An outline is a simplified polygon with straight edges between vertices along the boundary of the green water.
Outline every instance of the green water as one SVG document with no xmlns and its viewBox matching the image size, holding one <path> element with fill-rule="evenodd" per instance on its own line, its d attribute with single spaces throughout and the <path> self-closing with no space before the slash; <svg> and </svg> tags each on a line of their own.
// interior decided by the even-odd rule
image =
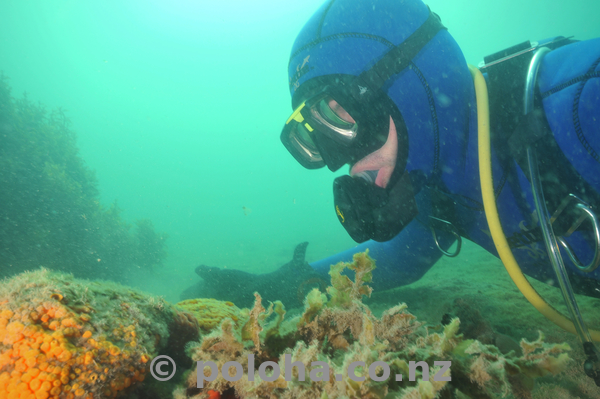
<svg viewBox="0 0 600 399">
<path fill-rule="evenodd" d="M 355 245 L 338 222 L 332 205 L 332 174 L 327 170 L 307 171 L 297 164 L 280 143 L 279 133 L 291 111 L 286 64 L 296 35 L 322 1 L 257 0 L 253 1 L 157 0 L 0 0 L 0 67 L 18 99 L 26 91 L 31 101 L 68 110 L 81 158 L 97 175 L 100 202 L 107 208 L 116 200 L 123 211 L 122 218 L 131 223 L 140 218 L 150 219 L 157 231 L 168 233 L 168 256 L 160 268 L 127 270 L 124 282 L 177 303 L 181 291 L 198 281 L 193 269 L 200 263 L 261 273 L 271 271 L 289 260 L 296 244 L 309 240 L 307 261 L 320 259 Z M 577 342 L 541 317 L 518 293 L 498 260 L 468 242 L 457 259 L 442 258 L 423 279 L 412 285 L 373 295 L 387 306 L 406 301 L 412 311 L 424 320 L 440 320 L 457 298 L 477 305 L 499 332 L 535 339 L 541 327 L 551 340 Z M 460 44 L 468 62 L 477 65 L 484 56 L 526 40 L 535 40 L 561 35 L 583 40 L 600 36 L 600 0 L 502 0 L 491 2 L 468 0 L 432 0 L 427 2 Z M 599 329 L 600 302 L 589 298 L 579 298 L 591 327 Z M 536 283 L 536 288 L 565 313 L 559 291 Z M 589 387 L 589 398 L 600 395 Z M 581 377 L 581 369 L 572 373 Z"/>
<path fill-rule="evenodd" d="M 308 171 L 301 168 L 279 143 L 279 132 L 291 109 L 287 85 L 287 61 L 294 37 L 322 1 L 155 1 L 5 0 L 0 3 L 0 68 L 9 78 L 15 97 L 26 91 L 31 99 L 52 107 L 63 106 L 72 120 L 82 158 L 97 174 L 101 203 L 108 205 L 117 199 L 125 219 L 151 218 L 157 231 L 167 231 L 169 255 L 162 269 L 133 274 L 132 283 L 176 301 L 181 290 L 197 280 L 192 269 L 199 263 L 259 272 L 272 270 L 289 259 L 296 243 L 310 241 L 307 260 L 316 260 L 354 245 L 337 221 L 332 207 L 332 174 L 326 170 Z M 600 2 L 595 0 L 557 1 L 514 0 L 493 2 L 433 0 L 429 3 L 462 47 L 468 61 L 477 65 L 483 56 L 519 42 L 561 35 L 585 39 L 600 36 Z"/>
</svg>

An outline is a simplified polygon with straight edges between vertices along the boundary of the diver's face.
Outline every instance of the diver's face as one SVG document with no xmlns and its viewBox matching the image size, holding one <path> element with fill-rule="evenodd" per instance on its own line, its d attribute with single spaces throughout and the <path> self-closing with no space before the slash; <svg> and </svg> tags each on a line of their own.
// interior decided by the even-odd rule
<svg viewBox="0 0 600 399">
<path fill-rule="evenodd" d="M 398 140 L 396 128 L 392 117 L 390 116 L 389 130 L 387 139 L 385 143 L 382 147 L 363 158 L 351 166 L 350 171 L 350 176 L 355 176 L 361 173 L 369 171 L 376 172 L 375 184 L 380 187 L 385 188 L 389 182 L 396 165 L 398 149 Z"/>
<path fill-rule="evenodd" d="M 350 167 L 350 176 L 355 176 L 361 173 L 368 171 L 376 173 L 375 184 L 380 187 L 385 188 L 389 181 L 394 170 L 396 161 L 398 142 L 396 128 L 391 115 L 387 139 L 383 146 L 379 149 L 363 158 Z M 355 123 L 355 121 L 349 113 L 338 103 L 333 99 L 329 99 L 328 104 L 330 109 L 341 119 L 350 123 Z"/>
</svg>

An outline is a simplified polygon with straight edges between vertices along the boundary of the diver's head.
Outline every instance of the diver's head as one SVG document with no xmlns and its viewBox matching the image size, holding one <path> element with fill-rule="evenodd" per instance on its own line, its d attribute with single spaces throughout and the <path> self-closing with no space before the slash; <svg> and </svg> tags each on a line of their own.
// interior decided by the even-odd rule
<svg viewBox="0 0 600 399">
<path fill-rule="evenodd" d="M 350 174 L 363 178 L 340 177 L 334 184 L 336 211 L 340 220 L 354 239 L 360 242 L 370 238 L 383 242 L 392 238 L 417 214 L 409 173 L 416 171 L 428 177 L 440 173 L 440 141 L 438 125 L 455 113 L 464 111 L 464 102 L 455 97 L 456 89 L 470 82 L 470 75 L 462 53 L 437 16 L 420 0 L 329 0 L 317 11 L 300 32 L 293 47 L 289 64 L 289 83 L 294 111 L 288 120 L 281 134 L 281 141 L 300 164 L 310 169 L 326 166 L 333 171 L 348 163 L 351 167 Z"/>
</svg>

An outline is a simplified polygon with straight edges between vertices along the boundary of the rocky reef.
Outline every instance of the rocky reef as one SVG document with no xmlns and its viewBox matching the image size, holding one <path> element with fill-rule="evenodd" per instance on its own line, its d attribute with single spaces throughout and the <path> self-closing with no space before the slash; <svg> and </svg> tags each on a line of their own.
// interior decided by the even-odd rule
<svg viewBox="0 0 600 399">
<path fill-rule="evenodd" d="M 96 174 L 87 167 L 79 152 L 76 133 L 66 112 L 62 107 L 52 110 L 24 95 L 20 98 L 13 97 L 8 77 L 0 71 L 0 187 L 0 268 L 0 277 L 9 277 L 24 271 L 35 269 L 42 265 L 52 270 L 72 273 L 78 277 L 108 279 L 121 282 L 136 270 L 149 270 L 162 266 L 167 256 L 167 234 L 156 231 L 151 220 L 141 219 L 131 223 L 125 220 L 116 201 L 108 206 L 101 204 Z"/>
<path fill-rule="evenodd" d="M 503 353 L 495 346 L 464 338 L 459 332 L 460 319 L 449 319 L 446 324 L 431 325 L 419 321 L 407 311 L 407 305 L 402 303 L 387 310 L 378 318 L 361 300 L 371 294 L 370 282 L 376 263 L 365 253 L 355 254 L 353 263 L 340 263 L 331 267 L 331 284 L 324 293 L 315 288 L 305 297 L 303 314 L 286 321 L 283 303 L 275 301 L 266 310 L 257 292 L 253 309 L 243 311 L 237 321 L 226 317 L 217 328 L 198 342 L 188 344 L 187 353 L 195 362 L 202 362 L 202 370 L 189 370 L 186 386 L 174 391 L 174 398 L 313 398 L 317 399 L 350 398 L 501 398 L 511 394 L 517 397 L 529 397 L 535 378 L 561 372 L 569 363 L 568 344 L 545 344 L 542 333 L 534 342 L 520 341 L 521 350 Z M 429 373 L 414 364 L 424 361 L 429 367 Z M 355 362 L 363 362 L 353 369 L 352 379 L 348 368 Z M 452 362 L 447 371 L 437 362 Z M 236 366 L 226 362 L 236 362 L 242 366 L 241 377 Z M 273 362 L 270 369 L 261 368 L 264 362 Z M 217 365 L 218 375 L 209 365 L 209 361 Z M 354 273 L 354 280 L 349 279 L 346 268 Z M 402 381 L 396 381 L 399 374 L 404 375 Z"/>
<path fill-rule="evenodd" d="M 185 359 L 184 350 L 186 342 L 197 340 L 199 336 L 198 323 L 192 315 L 165 302 L 162 298 L 150 296 L 116 283 L 79 280 L 65 274 L 40 270 L 21 274 L 0 283 L 0 398 L 26 398 L 47 399 L 124 397 L 141 386 L 148 372 L 149 361 L 159 353 L 167 353 L 175 359 Z"/>
</svg>

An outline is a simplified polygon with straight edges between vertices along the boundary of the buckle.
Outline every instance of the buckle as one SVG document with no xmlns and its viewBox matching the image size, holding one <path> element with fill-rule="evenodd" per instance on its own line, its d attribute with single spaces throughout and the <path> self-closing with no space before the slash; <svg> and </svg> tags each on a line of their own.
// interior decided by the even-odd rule
<svg viewBox="0 0 600 399">
<path fill-rule="evenodd" d="M 600 231 L 598 218 L 592 210 L 590 205 L 575 195 L 570 194 L 561 201 L 561 203 L 550 219 L 550 223 L 554 223 L 560 216 L 565 214 L 570 215 L 579 215 L 561 237 L 557 237 L 557 240 L 565 250 L 571 260 L 580 271 L 587 272 L 593 272 L 600 264 Z M 594 256 L 591 262 L 586 265 L 582 264 L 579 260 L 571 247 L 567 242 L 564 237 L 568 237 L 576 231 L 586 219 L 589 219 L 592 225 L 594 238 L 593 238 L 595 246 L 594 251 Z"/>
</svg>

